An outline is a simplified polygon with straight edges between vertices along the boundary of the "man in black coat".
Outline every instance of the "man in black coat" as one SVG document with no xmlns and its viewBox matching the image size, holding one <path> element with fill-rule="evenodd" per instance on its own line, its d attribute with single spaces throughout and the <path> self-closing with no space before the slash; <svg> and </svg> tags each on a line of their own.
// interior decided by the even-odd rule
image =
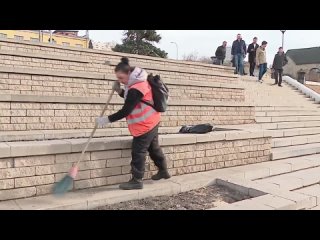
<svg viewBox="0 0 320 240">
<path fill-rule="evenodd" d="M 241 75 L 244 75 L 244 65 L 243 61 L 246 56 L 247 51 L 245 42 L 246 41 L 242 40 L 241 34 L 237 34 L 237 39 L 233 42 L 231 52 L 234 58 L 236 68 L 236 72 Z"/>
<path fill-rule="evenodd" d="M 255 67 L 256 63 L 256 51 L 259 46 L 257 43 L 257 37 L 254 37 L 253 40 L 254 41 L 250 44 L 249 45 L 247 51 L 249 55 L 250 72 L 250 76 L 254 76 L 253 72 L 254 72 Z"/>
<path fill-rule="evenodd" d="M 217 61 L 219 65 L 223 65 L 225 57 L 226 57 L 226 50 L 227 42 L 225 41 L 224 40 L 223 44 L 216 49 L 215 55 L 217 59 Z"/>
<path fill-rule="evenodd" d="M 274 71 L 275 81 L 274 85 L 277 85 L 277 83 L 279 87 L 282 87 L 281 83 L 282 83 L 283 66 L 287 64 L 288 62 L 288 61 L 282 47 L 279 47 L 278 53 L 276 54 L 274 58 L 272 67 Z"/>
</svg>

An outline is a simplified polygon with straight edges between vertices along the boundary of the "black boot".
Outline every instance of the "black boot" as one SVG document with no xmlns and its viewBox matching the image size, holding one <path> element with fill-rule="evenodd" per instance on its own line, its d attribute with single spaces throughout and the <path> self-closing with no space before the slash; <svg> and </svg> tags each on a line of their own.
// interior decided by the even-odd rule
<svg viewBox="0 0 320 240">
<path fill-rule="evenodd" d="M 158 173 L 152 176 L 151 179 L 154 180 L 167 179 L 171 178 L 171 177 L 168 171 L 166 170 L 159 170 Z"/>
<path fill-rule="evenodd" d="M 143 187 L 143 183 L 142 179 L 137 179 L 133 177 L 131 177 L 133 178 L 126 183 L 123 183 L 119 185 L 119 188 L 123 190 L 127 190 L 142 189 Z"/>
</svg>

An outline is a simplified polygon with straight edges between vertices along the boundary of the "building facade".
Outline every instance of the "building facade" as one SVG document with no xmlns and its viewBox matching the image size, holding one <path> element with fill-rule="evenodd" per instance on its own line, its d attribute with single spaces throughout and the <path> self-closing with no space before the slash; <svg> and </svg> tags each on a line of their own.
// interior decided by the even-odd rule
<svg viewBox="0 0 320 240">
<path fill-rule="evenodd" d="M 284 74 L 289 76 L 300 81 L 307 81 L 320 82 L 320 47 L 311 47 L 313 48 L 294 49 L 288 50 L 286 54 L 288 60 L 288 64 L 284 66 Z"/>
<path fill-rule="evenodd" d="M 66 30 L 56 30 L 51 33 L 47 30 L 0 30 L 0 39 L 2 38 L 13 39 L 21 41 L 42 42 L 55 44 L 65 46 L 84 48 L 88 48 L 88 40 L 86 36 L 78 36 L 78 31 Z"/>
</svg>

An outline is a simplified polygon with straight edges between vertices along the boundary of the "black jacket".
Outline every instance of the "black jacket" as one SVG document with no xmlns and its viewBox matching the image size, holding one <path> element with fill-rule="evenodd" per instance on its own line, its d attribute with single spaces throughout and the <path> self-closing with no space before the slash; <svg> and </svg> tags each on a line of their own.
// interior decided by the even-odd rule
<svg viewBox="0 0 320 240">
<path fill-rule="evenodd" d="M 245 41 L 241 39 L 240 41 L 236 40 L 233 42 L 231 52 L 232 55 L 241 54 L 245 55 L 246 53 L 246 46 Z"/>
<path fill-rule="evenodd" d="M 222 45 L 223 46 L 219 46 L 216 51 L 215 54 L 215 55 L 218 59 L 222 59 L 224 60 L 226 56 L 226 47 L 225 47 Z"/>
<path fill-rule="evenodd" d="M 284 53 L 280 55 L 281 54 L 277 53 L 274 58 L 272 67 L 274 68 L 272 69 L 282 70 L 284 65 L 285 65 L 289 62 L 288 61 L 285 54 Z"/>
<path fill-rule="evenodd" d="M 124 104 L 122 108 L 117 112 L 113 114 L 108 117 L 111 123 L 122 119 L 128 116 L 134 109 L 138 103 L 140 103 L 143 98 L 143 94 L 138 90 L 133 88 L 129 90 Z M 122 90 L 120 94 L 119 93 L 120 97 L 124 98 L 124 90 Z"/>
<path fill-rule="evenodd" d="M 249 55 L 249 62 L 254 62 L 256 57 L 256 51 L 259 46 L 260 45 L 256 44 L 255 48 L 253 43 L 250 44 L 249 45 L 247 51 Z"/>
</svg>

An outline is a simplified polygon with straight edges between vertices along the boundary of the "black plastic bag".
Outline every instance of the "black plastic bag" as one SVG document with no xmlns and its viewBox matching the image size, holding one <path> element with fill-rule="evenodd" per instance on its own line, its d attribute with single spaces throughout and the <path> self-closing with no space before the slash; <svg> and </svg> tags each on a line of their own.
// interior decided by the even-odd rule
<svg viewBox="0 0 320 240">
<path fill-rule="evenodd" d="M 204 134 L 210 132 L 212 132 L 214 128 L 211 124 L 199 124 L 197 125 L 186 125 L 182 126 L 182 127 L 179 131 L 179 133 L 187 133 L 200 134 Z"/>
</svg>

